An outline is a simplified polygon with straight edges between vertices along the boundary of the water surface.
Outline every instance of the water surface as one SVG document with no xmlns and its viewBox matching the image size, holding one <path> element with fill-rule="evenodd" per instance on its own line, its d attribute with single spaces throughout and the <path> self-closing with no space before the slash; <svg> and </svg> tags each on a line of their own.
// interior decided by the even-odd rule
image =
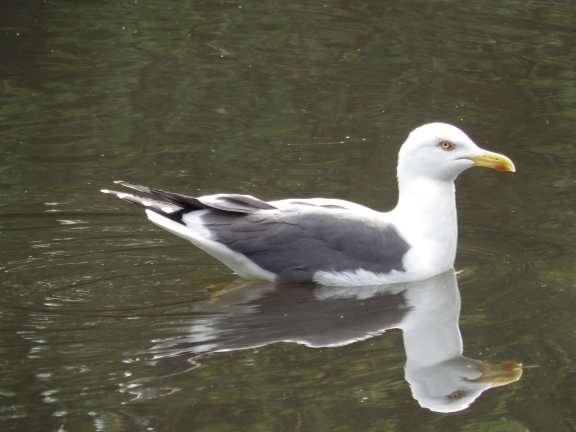
<svg viewBox="0 0 576 432">
<path fill-rule="evenodd" d="M 576 9 L 571 2 L 341 1 L 312 2 L 162 1 L 91 2 L 7 1 L 0 5 L 0 215 L 0 422 L 3 430 L 102 431 L 188 430 L 203 431 L 573 431 L 576 427 L 575 317 L 576 164 L 576 32 Z M 211 353 L 215 341 L 189 337 L 212 329 L 206 323 L 228 323 L 218 340 L 231 341 L 246 335 L 264 336 L 261 316 L 279 319 L 286 310 L 266 315 L 259 299 L 274 298 L 283 308 L 297 301 L 316 310 L 309 291 L 295 291 L 280 299 L 269 286 L 254 297 L 229 299 L 237 282 L 224 268 L 186 243 L 150 225 L 138 211 L 97 192 L 119 178 L 192 194 L 225 191 L 254 194 L 266 199 L 321 196 L 349 199 L 380 209 L 392 208 L 396 200 L 395 163 L 397 150 L 409 130 L 422 123 L 441 120 L 463 127 L 481 146 L 510 155 L 519 169 L 514 176 L 479 170 L 465 173 L 459 181 L 460 245 L 456 268 L 462 302 L 458 326 L 466 358 L 495 363 L 514 360 L 531 366 L 520 381 L 484 392 L 468 408 L 448 416 L 419 405 L 405 376 L 406 354 L 397 316 L 369 331 L 371 337 L 332 347 L 291 343 L 257 344 Z M 388 308 L 376 303 L 381 315 L 372 311 L 364 317 L 385 319 Z M 280 331 L 267 339 L 299 339 Z M 352 315 L 364 318 L 360 304 Z M 277 329 L 292 330 L 280 322 Z"/>
</svg>

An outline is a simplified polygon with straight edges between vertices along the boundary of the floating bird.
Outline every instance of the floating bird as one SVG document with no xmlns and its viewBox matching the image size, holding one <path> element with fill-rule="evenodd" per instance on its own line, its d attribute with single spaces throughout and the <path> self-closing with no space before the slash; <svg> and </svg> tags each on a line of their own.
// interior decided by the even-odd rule
<svg viewBox="0 0 576 432">
<path fill-rule="evenodd" d="M 504 172 L 515 172 L 514 163 L 506 156 L 481 149 L 460 129 L 444 123 L 430 123 L 414 129 L 400 148 L 397 167 L 399 198 L 395 209 L 384 213 L 345 200 L 318 198 L 265 201 L 249 195 L 219 194 L 194 197 L 119 181 L 114 182 L 144 195 L 107 190 L 102 191 L 144 208 L 149 220 L 160 227 L 191 242 L 226 265 L 241 277 L 283 283 L 316 283 L 335 286 L 356 285 L 372 285 L 423 280 L 453 268 L 457 246 L 457 217 L 454 182 L 460 173 L 473 166 L 490 168 Z"/>
</svg>

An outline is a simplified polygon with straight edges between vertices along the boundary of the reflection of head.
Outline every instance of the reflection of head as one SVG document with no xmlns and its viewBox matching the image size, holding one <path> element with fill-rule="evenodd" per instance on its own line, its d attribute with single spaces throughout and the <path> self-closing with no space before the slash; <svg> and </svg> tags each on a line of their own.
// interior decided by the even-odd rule
<svg viewBox="0 0 576 432">
<path fill-rule="evenodd" d="M 490 388 L 508 384 L 519 380 L 522 374 L 522 365 L 509 362 L 493 364 L 460 356 L 445 361 L 425 368 L 410 369 L 407 367 L 405 371 L 405 377 L 410 385 L 413 397 L 417 400 L 421 407 L 437 412 L 447 413 L 461 411 L 468 407 L 486 390 Z"/>
</svg>

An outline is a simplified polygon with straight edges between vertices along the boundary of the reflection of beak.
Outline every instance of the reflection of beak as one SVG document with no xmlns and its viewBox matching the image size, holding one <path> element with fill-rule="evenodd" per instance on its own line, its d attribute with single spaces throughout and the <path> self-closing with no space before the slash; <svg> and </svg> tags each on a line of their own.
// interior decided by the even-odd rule
<svg viewBox="0 0 576 432">
<path fill-rule="evenodd" d="M 497 387 L 507 385 L 516 382 L 522 377 L 523 371 L 523 367 L 522 363 L 517 363 L 508 361 L 496 364 L 494 364 L 483 362 L 480 367 L 481 371 L 481 376 L 478 378 L 466 381 L 472 382 L 489 384 L 493 387 Z"/>
<path fill-rule="evenodd" d="M 467 159 L 473 161 L 475 165 L 479 167 L 484 167 L 494 169 L 498 171 L 505 172 L 516 172 L 515 166 L 511 159 L 504 155 L 488 151 L 484 151 L 483 155 L 472 157 L 465 157 L 462 159 Z"/>
</svg>

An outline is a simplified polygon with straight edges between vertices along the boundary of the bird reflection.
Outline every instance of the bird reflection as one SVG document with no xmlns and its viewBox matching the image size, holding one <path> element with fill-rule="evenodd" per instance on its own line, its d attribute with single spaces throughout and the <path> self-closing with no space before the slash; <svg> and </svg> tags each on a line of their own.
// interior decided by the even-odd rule
<svg viewBox="0 0 576 432">
<path fill-rule="evenodd" d="M 217 292 L 211 300 L 194 305 L 199 314 L 186 335 L 164 340 L 153 347 L 153 352 L 162 357 L 186 353 L 200 353 L 249 349 L 279 342 L 292 342 L 314 347 L 337 347 L 374 337 L 392 328 L 401 328 L 406 355 L 405 376 L 413 397 L 421 407 L 438 412 L 454 412 L 466 409 L 486 390 L 518 381 L 522 375 L 522 365 L 514 362 L 494 363 L 463 357 L 463 344 L 458 324 L 461 303 L 455 272 L 452 270 L 425 281 L 384 286 L 349 287 L 276 286 L 268 283 L 239 281 Z"/>
</svg>

